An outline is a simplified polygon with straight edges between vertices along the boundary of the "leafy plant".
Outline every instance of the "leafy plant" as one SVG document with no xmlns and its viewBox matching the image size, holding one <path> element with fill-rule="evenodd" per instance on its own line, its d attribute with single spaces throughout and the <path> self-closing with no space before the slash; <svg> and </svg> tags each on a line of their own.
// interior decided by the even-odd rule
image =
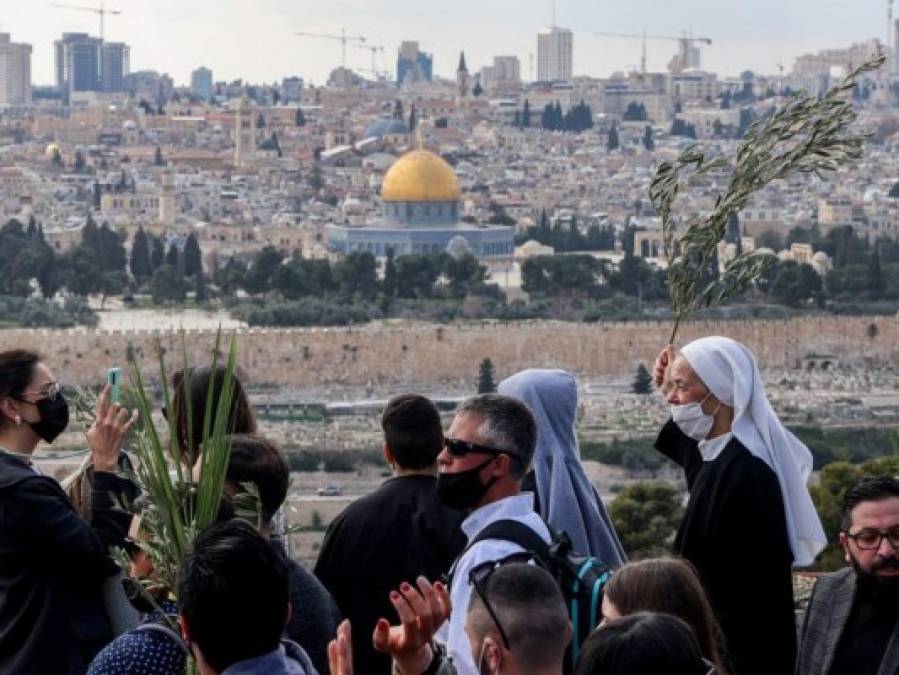
<svg viewBox="0 0 899 675">
<path fill-rule="evenodd" d="M 706 272 L 715 257 L 718 244 L 724 237 L 729 216 L 743 210 L 752 195 L 771 182 L 799 173 L 821 173 L 835 170 L 844 163 L 861 157 L 864 141 L 871 135 L 853 132 L 849 128 L 858 116 L 850 98 L 860 74 L 879 68 L 887 59 L 882 53 L 869 59 L 819 99 L 804 93 L 795 93 L 784 106 L 759 119 L 748 128 L 732 160 L 719 156 L 708 159 L 694 144 L 684 150 L 675 161 L 660 163 L 650 187 L 650 197 L 661 219 L 670 297 L 676 320 L 669 341 L 673 343 L 680 323 L 701 308 L 721 303 L 764 273 L 776 260 L 773 256 L 757 252 L 738 255 L 728 263 L 720 277 L 710 280 Z M 690 180 L 732 165 L 733 169 L 726 191 L 718 196 L 711 214 L 689 216 L 682 222 L 674 213 L 674 201 Z"/>
<path fill-rule="evenodd" d="M 202 451 L 196 461 L 199 465 L 199 476 L 193 475 L 191 458 L 182 453 L 173 414 L 168 414 L 168 439 L 164 441 L 153 423 L 154 398 L 147 390 L 138 364 L 133 354 L 129 354 L 128 365 L 131 386 L 141 421 L 135 434 L 133 449 L 137 457 L 134 479 L 141 489 L 145 506 L 140 511 L 140 538 L 136 543 L 149 557 L 154 569 L 154 580 L 143 580 L 144 586 L 175 590 L 178 567 L 196 535 L 215 521 L 220 507 L 230 452 L 226 437 L 234 425 L 231 413 L 236 369 L 236 340 L 232 336 L 217 402 L 214 395 L 215 378 L 211 378 L 207 393 L 203 429 L 197 429 L 191 414 L 191 368 L 187 361 L 187 350 L 182 334 L 183 374 L 182 384 L 187 416 L 187 448 L 196 447 L 193 438 L 200 438 Z M 157 353 L 164 409 L 172 412 L 172 393 L 169 387 L 164 348 L 157 342 Z M 222 335 L 218 332 L 211 357 L 211 371 L 215 372 L 219 364 Z M 258 493 L 250 488 L 247 498 L 258 502 Z M 247 504 L 235 504 L 239 514 L 247 510 Z"/>
</svg>

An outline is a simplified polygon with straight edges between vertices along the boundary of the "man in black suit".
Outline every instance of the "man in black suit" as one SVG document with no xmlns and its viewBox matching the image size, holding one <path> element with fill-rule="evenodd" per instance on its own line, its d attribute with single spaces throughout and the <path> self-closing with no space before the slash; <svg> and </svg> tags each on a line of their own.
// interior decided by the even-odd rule
<svg viewBox="0 0 899 675">
<path fill-rule="evenodd" d="M 405 582 L 412 584 L 420 576 L 436 580 L 448 570 L 466 542 L 459 526 L 465 514 L 445 507 L 437 498 L 437 457 L 445 445 L 439 412 L 429 399 L 417 395 L 401 395 L 389 401 L 382 416 L 385 458 L 394 468 L 394 475 L 373 493 L 355 501 L 333 521 L 327 532 L 314 572 L 333 596 L 342 615 L 352 622 L 354 671 L 366 675 L 390 675 L 391 658 L 375 651 L 371 639 L 375 625 L 381 617 L 394 616 L 389 594 Z"/>
<path fill-rule="evenodd" d="M 889 476 L 862 477 L 846 492 L 840 538 L 846 560 L 852 566 L 820 578 L 813 591 L 801 636 L 797 675 L 899 675 L 899 481 Z"/>
</svg>

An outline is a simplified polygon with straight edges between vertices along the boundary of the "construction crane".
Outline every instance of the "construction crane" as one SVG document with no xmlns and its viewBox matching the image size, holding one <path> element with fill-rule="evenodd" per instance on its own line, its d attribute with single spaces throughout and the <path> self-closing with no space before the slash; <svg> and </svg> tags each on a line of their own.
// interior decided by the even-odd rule
<svg viewBox="0 0 899 675">
<path fill-rule="evenodd" d="M 101 3 L 99 7 L 92 7 L 75 5 L 61 4 L 53 3 L 52 7 L 90 12 L 99 15 L 100 37 L 101 41 L 105 41 L 105 15 L 121 15 L 122 11 L 105 9 L 104 5 Z"/>
<path fill-rule="evenodd" d="M 597 32 L 593 34 L 602 37 L 611 37 L 633 39 L 642 39 L 641 69 L 642 74 L 646 74 L 646 40 L 675 41 L 679 43 L 679 53 L 681 68 L 686 68 L 688 61 L 689 49 L 693 42 L 700 42 L 708 45 L 712 45 L 712 40 L 707 37 L 697 37 L 689 36 L 685 34 L 679 37 L 669 36 L 647 35 L 646 33 L 638 34 L 604 32 Z"/>
<path fill-rule="evenodd" d="M 341 41 L 342 53 L 342 59 L 341 64 L 344 69 L 346 68 L 346 48 L 348 42 L 359 43 L 361 44 L 366 42 L 365 38 L 361 36 L 347 35 L 346 30 L 342 27 L 340 35 L 318 33 L 300 32 L 294 34 L 301 37 L 309 37 L 336 40 Z"/>
<path fill-rule="evenodd" d="M 369 50 L 371 53 L 371 68 L 366 70 L 372 73 L 377 77 L 380 77 L 384 71 L 379 71 L 376 62 L 376 53 L 380 50 L 383 63 L 384 47 L 379 45 L 373 45 L 366 43 L 364 44 L 357 44 L 356 46 L 361 49 Z"/>
</svg>

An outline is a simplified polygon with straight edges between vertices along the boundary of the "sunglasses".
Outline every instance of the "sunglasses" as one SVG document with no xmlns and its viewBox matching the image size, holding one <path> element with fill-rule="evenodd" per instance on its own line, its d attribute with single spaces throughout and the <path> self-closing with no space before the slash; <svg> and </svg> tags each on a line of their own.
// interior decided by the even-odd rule
<svg viewBox="0 0 899 675">
<path fill-rule="evenodd" d="M 456 458 L 462 458 L 471 453 L 492 455 L 496 456 L 501 455 L 507 455 L 519 462 L 523 461 L 516 453 L 505 450 L 489 447 L 458 439 L 444 438 L 444 446 L 451 455 Z"/>
</svg>

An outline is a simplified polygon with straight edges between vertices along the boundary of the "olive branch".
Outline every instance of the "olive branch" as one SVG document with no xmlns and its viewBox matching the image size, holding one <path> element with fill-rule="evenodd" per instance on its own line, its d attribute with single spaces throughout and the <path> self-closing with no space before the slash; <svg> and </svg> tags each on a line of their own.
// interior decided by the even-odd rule
<svg viewBox="0 0 899 675">
<path fill-rule="evenodd" d="M 717 279 L 709 281 L 704 274 L 725 234 L 728 217 L 744 208 L 752 195 L 773 181 L 799 173 L 814 173 L 819 176 L 862 156 L 863 144 L 871 135 L 851 131 L 850 127 L 858 116 L 851 102 L 851 92 L 861 74 L 878 69 L 887 59 L 881 52 L 870 58 L 819 99 L 802 92 L 792 95 L 786 104 L 754 122 L 745 133 L 732 160 L 719 155 L 710 159 L 694 144 L 684 150 L 675 161 L 660 163 L 650 187 L 650 198 L 662 222 L 663 249 L 666 260 L 669 290 L 675 321 L 669 342 L 673 343 L 681 322 L 700 309 L 721 303 L 758 278 L 776 262 L 775 256 L 762 252 L 740 254 L 730 261 Z M 674 213 L 675 198 L 694 179 L 733 166 L 726 192 L 717 196 L 712 212 L 706 215 L 691 215 L 682 221 Z"/>
</svg>

